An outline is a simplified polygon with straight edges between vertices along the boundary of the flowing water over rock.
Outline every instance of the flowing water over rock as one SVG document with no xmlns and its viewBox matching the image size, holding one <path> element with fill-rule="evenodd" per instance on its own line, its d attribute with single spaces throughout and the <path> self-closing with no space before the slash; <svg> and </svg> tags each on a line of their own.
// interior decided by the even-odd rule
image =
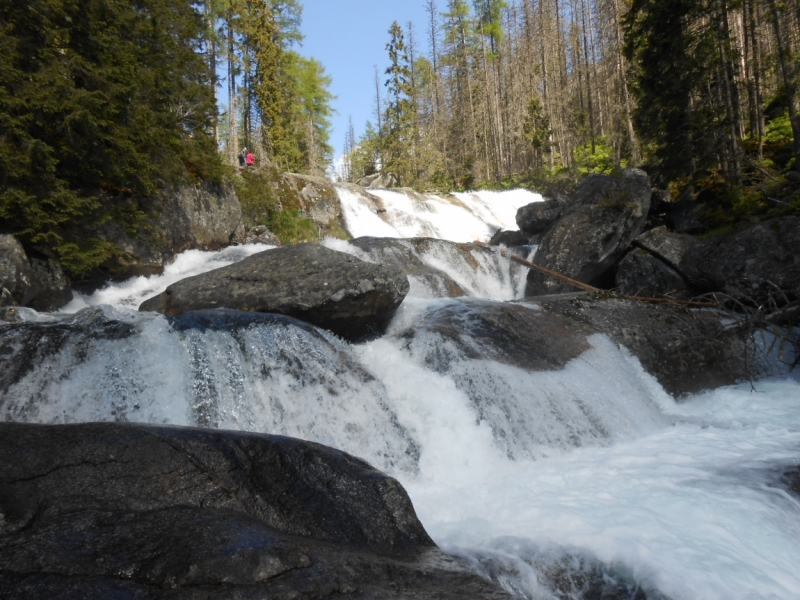
<svg viewBox="0 0 800 600">
<path fill-rule="evenodd" d="M 409 492 L 421 520 L 435 541 L 477 572 L 497 582 L 518 597 L 532 599 L 795 599 L 800 596 L 800 502 L 780 476 L 800 462 L 800 382 L 783 379 L 723 388 L 676 403 L 625 349 L 600 334 L 570 337 L 554 315 L 543 316 L 534 305 L 504 303 L 521 296 L 526 274 L 508 261 L 478 246 L 396 239 L 324 243 L 371 261 L 395 259 L 410 266 L 411 291 L 384 338 L 360 345 L 347 344 L 329 333 L 287 317 L 214 311 L 170 317 L 130 310 L 181 277 L 234 262 L 265 247 L 232 247 L 220 253 L 186 253 L 159 278 L 141 278 L 74 300 L 71 314 L 42 315 L 22 310 L 23 323 L 0 325 L 0 420 L 35 422 L 132 421 L 247 430 L 294 436 L 344 449 L 398 478 Z M 388 213 L 368 212 L 367 200 L 351 198 L 340 188 L 344 211 L 366 235 L 381 236 L 384 225 L 413 238 L 425 232 L 405 224 L 397 192 L 379 192 Z M 526 322 L 544 331 L 540 340 L 518 334 Z M 427 223 L 433 233 L 444 226 L 434 217 Z M 373 216 L 382 223 L 369 230 Z"/>
</svg>

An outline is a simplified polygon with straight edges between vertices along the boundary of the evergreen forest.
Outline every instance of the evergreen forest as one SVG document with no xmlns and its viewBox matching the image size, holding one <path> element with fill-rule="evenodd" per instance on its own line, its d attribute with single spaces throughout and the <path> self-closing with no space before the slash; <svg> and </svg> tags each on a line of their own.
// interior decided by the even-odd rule
<svg viewBox="0 0 800 600">
<path fill-rule="evenodd" d="M 588 173 L 607 173 L 630 166 L 644 167 L 658 186 L 669 189 L 674 200 L 684 192 L 712 205 L 717 227 L 765 213 L 800 209 L 800 121 L 797 116 L 800 67 L 800 0 L 460 0 L 424 0 L 429 18 L 423 26 L 393 23 L 387 35 L 388 70 L 375 73 L 374 114 L 361 139 L 348 135 L 341 178 L 352 182 L 379 170 L 392 171 L 402 185 L 441 190 L 524 185 L 556 195 Z M 430 51 L 419 53 L 420 39 Z"/>
<path fill-rule="evenodd" d="M 385 40 L 389 68 L 375 71 L 374 114 L 358 140 L 351 122 L 339 179 L 353 182 L 376 172 L 393 173 L 400 185 L 428 191 L 523 185 L 551 195 L 562 194 L 588 173 L 609 173 L 632 165 L 646 169 L 656 185 L 669 190 L 673 200 L 687 196 L 710 205 L 709 229 L 723 229 L 740 220 L 800 210 L 800 126 L 797 88 L 800 84 L 800 0 L 423 0 L 428 17 L 425 23 L 392 23 Z M 234 179 L 243 195 L 262 186 L 236 174 L 240 151 L 246 148 L 273 171 L 324 175 L 332 165 L 330 79 L 320 61 L 300 55 L 302 5 L 293 0 L 0 0 L 0 233 L 14 234 L 31 254 L 56 259 L 76 278 L 117 259 L 122 251 L 97 232 L 109 221 L 135 234 L 158 209 L 158 193 L 176 186 Z"/>
<path fill-rule="evenodd" d="M 301 5 L 295 0 L 0 0 L 0 191 L 0 233 L 14 234 L 32 254 L 58 260 L 72 276 L 80 277 L 101 266 L 111 264 L 123 252 L 98 232 L 111 221 L 132 234 L 145 225 L 147 217 L 159 211 L 157 193 L 181 185 L 214 182 L 233 176 L 240 150 L 244 147 L 283 170 L 323 174 L 333 154 L 329 145 L 330 81 L 319 62 L 297 54 L 293 47 L 300 41 Z"/>
</svg>

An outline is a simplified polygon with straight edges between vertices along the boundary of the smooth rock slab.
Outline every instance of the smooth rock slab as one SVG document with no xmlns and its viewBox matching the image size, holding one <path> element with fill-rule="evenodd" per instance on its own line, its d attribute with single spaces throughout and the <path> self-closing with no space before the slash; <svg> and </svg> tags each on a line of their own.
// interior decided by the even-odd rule
<svg viewBox="0 0 800 600">
<path fill-rule="evenodd" d="M 598 285 L 602 276 L 618 262 L 635 238 L 639 236 L 646 222 L 652 193 L 648 177 L 644 172 L 636 169 L 628 169 L 621 174 L 612 176 L 593 175 L 585 178 L 567 202 L 563 216 L 543 235 L 534 261 L 539 265 L 587 284 Z M 531 270 L 529 274 L 526 295 L 532 296 L 576 291 L 573 286 Z"/>
<path fill-rule="evenodd" d="M 347 454 L 313 443 L 274 436 L 139 425 L 103 424 L 48 426 L 0 423 L 0 589 L 8 600 L 140 598 L 156 599 L 261 598 L 331 598 L 346 594 L 354 598 L 398 597 L 407 598 L 508 598 L 496 586 L 464 571 L 436 548 L 423 529 L 403 488 L 394 480 Z"/>
<path fill-rule="evenodd" d="M 168 287 L 165 292 L 143 303 L 138 310 L 175 314 L 188 311 L 222 308 L 253 312 L 276 313 L 291 316 L 329 330 L 350 341 L 359 341 L 381 335 L 409 290 L 409 283 L 402 271 L 392 266 L 367 263 L 351 255 L 334 251 L 317 244 L 300 244 L 259 253 L 233 265 L 182 280 Z"/>
</svg>

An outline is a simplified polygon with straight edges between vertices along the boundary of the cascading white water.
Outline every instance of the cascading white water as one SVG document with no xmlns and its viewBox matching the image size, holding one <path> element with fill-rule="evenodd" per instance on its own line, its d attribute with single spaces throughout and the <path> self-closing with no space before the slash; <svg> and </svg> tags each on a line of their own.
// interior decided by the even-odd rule
<svg viewBox="0 0 800 600">
<path fill-rule="evenodd" d="M 341 199 L 343 214 L 348 230 L 353 237 L 370 236 L 403 238 L 420 237 L 429 237 L 456 242 L 486 241 L 499 229 L 517 230 L 515 218 L 517 210 L 525 205 L 543 200 L 542 196 L 525 190 L 516 190 L 505 192 L 484 191 L 443 195 L 430 194 L 422 195 L 404 191 L 380 190 L 355 191 L 349 187 L 339 186 L 337 190 Z M 369 197 L 374 195 L 380 199 L 380 205 Z"/>
<path fill-rule="evenodd" d="M 436 290 L 422 281 L 403 305 L 385 338 L 354 347 L 327 333 L 282 317 L 237 315 L 221 312 L 188 318 L 135 313 L 129 309 L 174 280 L 236 260 L 264 247 L 244 247 L 217 253 L 190 253 L 180 258 L 162 278 L 139 279 L 78 299 L 72 308 L 108 303 L 115 307 L 89 308 L 73 316 L 0 327 L 0 420 L 43 422 L 122 420 L 231 428 L 285 434 L 321 442 L 358 455 L 396 476 L 409 491 L 420 518 L 434 539 L 477 571 L 496 580 L 520 597 L 534 599 L 589 598 L 586 572 L 634 597 L 640 587 L 654 600 L 661 593 L 672 599 L 797 599 L 800 595 L 800 502 L 779 483 L 783 467 L 800 464 L 800 383 L 791 379 L 759 382 L 755 393 L 747 385 L 724 388 L 675 403 L 633 357 L 603 336 L 590 337 L 591 348 L 558 370 L 532 372 L 487 358 L 478 358 L 481 341 L 463 328 L 471 352 L 425 333 L 409 341 L 402 333 L 443 305 L 468 321 L 482 301 L 432 298 Z M 519 275 L 509 263 L 444 251 L 403 246 L 423 263 L 450 274 L 470 296 L 507 300 L 518 296 Z M 375 261 L 386 255 L 328 240 L 328 245 Z M 448 368 L 433 368 L 428 349 L 447 349 Z M 574 587 L 564 592 L 564 579 Z"/>
</svg>

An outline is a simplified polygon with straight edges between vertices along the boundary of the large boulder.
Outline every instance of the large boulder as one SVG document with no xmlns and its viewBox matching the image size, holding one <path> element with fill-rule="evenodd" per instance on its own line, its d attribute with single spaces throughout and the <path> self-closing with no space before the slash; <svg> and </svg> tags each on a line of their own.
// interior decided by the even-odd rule
<svg viewBox="0 0 800 600">
<path fill-rule="evenodd" d="M 33 275 L 39 290 L 35 297 L 29 302 L 28 306 L 40 312 L 52 312 L 62 307 L 74 299 L 70 281 L 59 264 L 51 260 L 43 260 L 34 258 L 30 261 Z"/>
<path fill-rule="evenodd" d="M 0 295 L 0 303 L 5 306 L 14 305 L 26 305 L 35 297 L 39 290 L 28 258 L 21 244 L 11 235 L 0 235 Z"/>
<path fill-rule="evenodd" d="M 666 227 L 662 226 L 643 233 L 631 244 L 636 247 L 626 255 L 617 266 L 615 284 L 624 294 L 654 297 L 667 295 L 680 299 L 690 298 L 694 293 L 679 266 L 685 254 L 700 242 L 698 238 L 668 231 Z"/>
<path fill-rule="evenodd" d="M 568 318 L 597 332 L 608 335 L 614 342 L 625 347 L 638 358 L 645 370 L 656 378 L 666 391 L 677 397 L 730 384 L 765 374 L 761 369 L 768 369 L 758 351 L 741 333 L 727 329 L 721 316 L 713 312 L 698 312 L 661 304 L 657 305 L 623 299 L 605 298 L 597 294 L 583 294 L 575 296 L 553 297 L 536 302 L 542 310 Z"/>
<path fill-rule="evenodd" d="M 531 235 L 538 235 L 543 233 L 550 229 L 558 220 L 562 215 L 564 208 L 564 203 L 558 200 L 548 200 L 541 202 L 535 202 L 522 207 L 517 211 L 516 218 L 516 222 L 520 230 Z"/>
<path fill-rule="evenodd" d="M 111 276 L 119 280 L 133 276 L 158 274 L 178 254 L 190 249 L 207 250 L 217 250 L 228 246 L 236 238 L 244 235 L 242 210 L 232 184 L 226 182 L 222 184 L 206 183 L 199 186 L 186 186 L 161 192 L 157 197 L 143 202 L 153 214 L 138 229 L 138 233 L 132 234 L 116 223 L 108 222 L 96 229 L 98 235 L 115 244 L 127 254 L 128 258 L 119 262 Z M 102 285 L 108 278 L 101 278 L 96 285 Z"/>
<path fill-rule="evenodd" d="M 669 231 L 665 225 L 645 232 L 634 241 L 633 245 L 638 247 L 657 257 L 674 269 L 679 270 L 679 266 L 685 254 L 700 242 L 699 238 L 692 236 Z"/>
<path fill-rule="evenodd" d="M 704 240 L 686 253 L 679 265 L 697 287 L 708 292 L 723 292 L 739 298 L 751 298 L 761 303 L 772 295 L 779 303 L 800 298 L 800 217 L 789 216 L 769 220 L 736 232 Z"/>
<path fill-rule="evenodd" d="M 168 287 L 166 291 L 142 304 L 140 310 L 173 314 L 203 309 L 226 308 L 243 311 L 275 313 L 291 316 L 329 330 L 350 341 L 357 341 L 381 335 L 409 290 L 409 283 L 402 271 L 394 267 L 367 263 L 349 254 L 334 251 L 317 244 L 300 244 L 259 253 L 233 265 L 182 280 Z"/>
<path fill-rule="evenodd" d="M 289 173 L 284 173 L 280 181 L 276 192 L 283 206 L 298 206 L 301 214 L 308 218 L 320 228 L 327 229 L 338 223 L 342 215 L 340 202 L 336 190 L 328 180 L 321 177 Z"/>
<path fill-rule="evenodd" d="M 392 589 L 403 598 L 508 598 L 492 584 L 466 572 L 436 548 L 418 520 L 408 496 L 398 482 L 353 457 L 318 444 L 275 436 L 137 425 L 101 424 L 49 426 L 0 423 L 0 588 L 8 600 L 139 598 L 160 599 L 287 598 L 382 597 Z"/>
<path fill-rule="evenodd" d="M 646 221 L 652 192 L 647 174 L 638 169 L 630 169 L 613 176 L 593 175 L 585 178 L 567 202 L 562 217 L 542 237 L 535 260 L 539 265 L 587 284 L 596 284 L 623 255 L 642 230 Z M 574 287 L 531 270 L 528 276 L 527 295 L 531 296 L 574 291 Z"/>
<path fill-rule="evenodd" d="M 670 296 L 681 299 L 691 295 L 684 280 L 678 272 L 663 261 L 646 251 L 639 249 L 634 249 L 625 256 L 616 267 L 615 285 L 622 294 L 650 297 Z"/>
</svg>

